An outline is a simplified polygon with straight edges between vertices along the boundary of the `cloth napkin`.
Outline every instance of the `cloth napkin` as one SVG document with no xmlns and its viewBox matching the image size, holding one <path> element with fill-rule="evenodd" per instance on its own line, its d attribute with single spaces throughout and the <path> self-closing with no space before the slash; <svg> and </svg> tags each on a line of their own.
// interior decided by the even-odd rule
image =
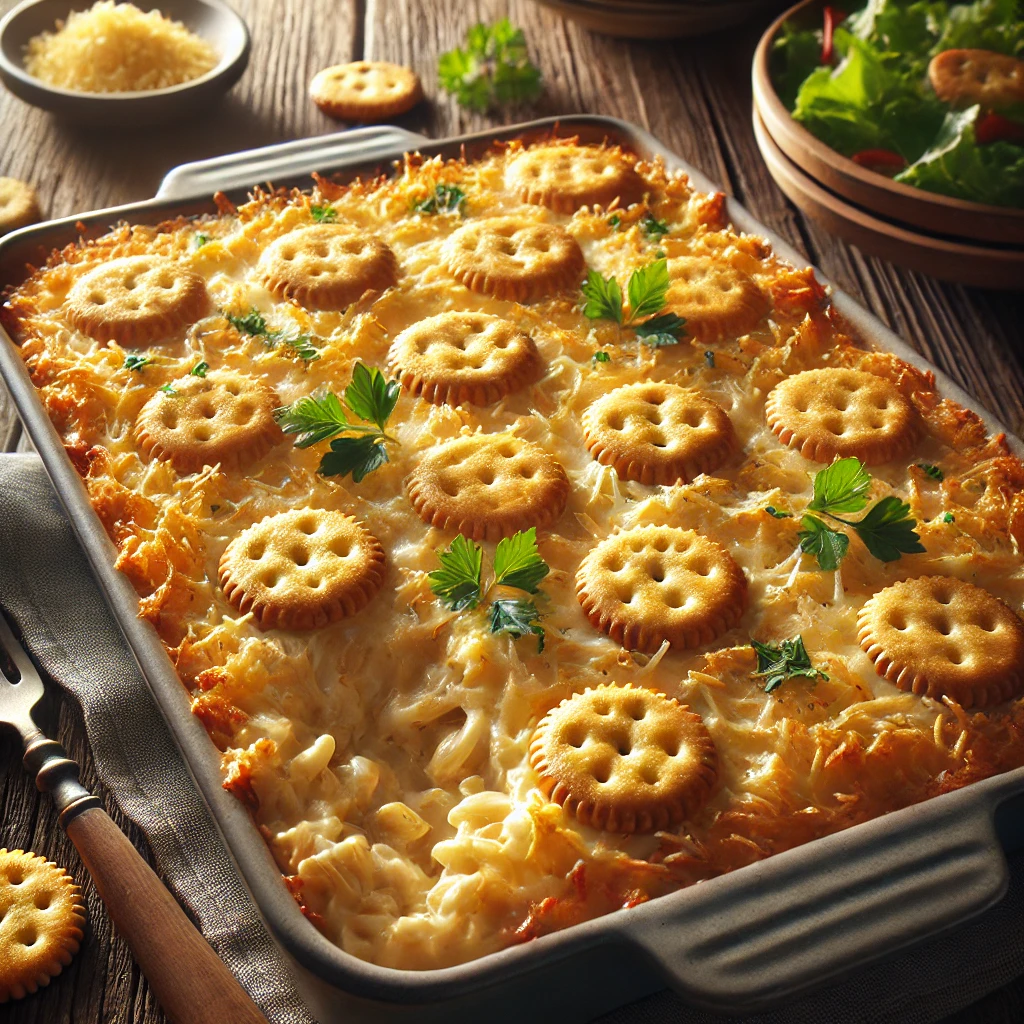
<svg viewBox="0 0 1024 1024">
<path fill-rule="evenodd" d="M 163 875 L 216 950 L 274 1024 L 311 1024 L 312 1020 L 283 957 L 240 880 L 214 821 L 98 588 L 37 455 L 4 454 L 0 456 L 0 605 L 18 624 L 28 647 L 50 678 L 58 681 L 80 704 L 98 773 L 125 813 L 145 832 Z M 742 1020 L 749 1024 L 932 1024 L 1024 973 L 1024 854 L 1013 854 L 1009 893 L 998 905 L 951 934 L 922 944 L 895 960 L 868 969 L 782 1009 Z M 601 1024 L 713 1024 L 724 1019 L 689 1007 L 665 991 L 601 1017 Z"/>
</svg>

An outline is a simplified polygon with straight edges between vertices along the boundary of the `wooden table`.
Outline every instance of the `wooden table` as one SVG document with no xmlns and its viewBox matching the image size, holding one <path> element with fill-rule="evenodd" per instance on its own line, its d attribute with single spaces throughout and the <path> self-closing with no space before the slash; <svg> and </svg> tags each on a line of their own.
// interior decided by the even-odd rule
<svg viewBox="0 0 1024 1024">
<path fill-rule="evenodd" d="M 642 125 L 716 181 L 977 398 L 1016 432 L 1024 432 L 1024 302 L 1019 296 L 949 286 L 859 254 L 803 218 L 774 186 L 755 146 L 751 127 L 750 60 L 769 14 L 742 28 L 691 42 L 629 43 L 587 33 L 530 1 L 436 0 L 233 0 L 253 31 L 252 61 L 242 81 L 220 106 L 192 122 L 122 134 L 62 123 L 6 94 L 0 95 L 0 174 L 28 179 L 38 188 L 47 214 L 61 216 L 149 197 L 167 170 L 181 162 L 339 129 L 306 98 L 309 79 L 323 66 L 361 58 L 389 60 L 413 66 L 421 74 L 428 99 L 398 123 L 434 138 L 530 117 L 585 112 L 613 115 Z M 17 747 L 6 735 L 0 740 L 0 763 L 4 767 L 2 845 L 40 851 L 68 868 L 86 888 L 91 926 L 84 944 L 71 966 L 41 993 L 0 1010 L 0 1019 L 16 1024 L 161 1024 L 165 1020 L 109 920 L 52 811 L 21 771 Z M 435 88 L 437 55 L 459 43 L 468 26 L 506 15 L 525 29 L 534 58 L 543 71 L 547 91 L 537 105 L 499 120 L 467 113 Z M 98 782 L 77 710 L 69 700 L 52 695 L 39 721 L 82 763 L 85 782 L 102 795 L 110 812 L 142 851 L 146 843 Z M 1024 978 L 945 1022 L 1008 1024 L 1024 1019 Z M 14 419 L 0 394 L 0 442 Z M 0 15 L 14 4 L 0 0 Z"/>
</svg>

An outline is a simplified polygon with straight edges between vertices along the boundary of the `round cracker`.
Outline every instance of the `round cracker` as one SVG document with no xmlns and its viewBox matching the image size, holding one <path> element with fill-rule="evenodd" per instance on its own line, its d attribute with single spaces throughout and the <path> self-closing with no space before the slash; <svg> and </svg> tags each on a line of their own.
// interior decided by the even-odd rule
<svg viewBox="0 0 1024 1024">
<path fill-rule="evenodd" d="M 539 777 L 539 786 L 548 798 L 573 813 L 581 824 L 616 832 L 650 832 L 693 819 L 706 803 L 717 778 L 718 753 L 701 717 L 662 693 L 632 686 L 603 684 L 570 696 L 549 712 L 535 730 L 530 750 L 531 764 Z"/>
<path fill-rule="evenodd" d="M 538 378 L 542 367 L 541 357 L 532 339 L 513 324 L 496 316 L 473 312 L 446 312 L 422 320 L 401 332 L 392 344 L 388 357 L 389 374 L 398 378 L 407 390 L 437 405 L 470 403 L 476 405 L 490 405 Z"/>
<path fill-rule="evenodd" d="M 275 392 L 262 382 L 230 370 L 208 372 L 206 378 L 190 375 L 171 383 L 172 393 L 159 390 L 145 403 L 136 420 L 135 431 L 139 447 L 144 455 L 170 462 L 176 471 L 183 474 L 198 472 L 205 466 L 220 465 L 227 469 L 241 469 L 259 460 L 284 437 L 274 417 L 274 411 L 280 403 Z"/>
<path fill-rule="evenodd" d="M 693 531 L 662 525 L 649 525 L 614 534 L 600 543 L 585 557 L 576 574 L 577 596 L 591 624 L 628 649 L 655 653 L 666 639 L 673 646 L 684 650 L 710 643 L 738 623 L 747 605 L 747 581 L 743 572 L 723 545 Z"/>
<path fill-rule="evenodd" d="M 937 699 L 947 696 L 964 707 L 987 707 L 1024 693 L 1024 621 L 1005 603 L 978 586 L 951 577 L 928 576 L 901 581 L 875 594 L 863 605 L 858 620 L 860 645 L 874 663 L 877 673 L 907 691 Z"/>
<path fill-rule="evenodd" d="M 102 342 L 114 341 L 126 347 L 141 347 L 165 338 L 206 314 L 210 303 L 204 279 L 187 267 L 158 256 L 145 255 L 119 258 L 103 263 L 86 273 L 71 286 L 64 308 L 65 314 L 74 327 L 91 337 Z"/>
<path fill-rule="evenodd" d="M 662 382 L 647 382 L 620 387 L 603 396 L 584 411 L 582 422 L 586 445 L 592 456 L 601 464 L 613 466 L 618 476 L 647 484 L 666 484 L 687 483 L 699 474 L 711 472 L 722 464 L 737 443 L 731 420 L 722 409 L 693 390 Z"/>
<path fill-rule="evenodd" d="M 478 434 L 457 438 L 427 452 L 408 481 L 408 493 L 415 510 L 427 524 L 474 539 L 498 540 L 530 527 L 541 529 L 551 525 L 561 516 L 567 502 L 570 485 L 563 467 L 540 447 L 509 434 Z"/>
<path fill-rule="evenodd" d="M 306 508 L 273 515 L 248 528 L 231 541 L 220 560 L 219 581 L 229 601 L 242 613 L 251 612 L 261 629 L 311 630 L 357 613 L 380 591 L 385 575 L 385 554 L 378 540 L 353 517 L 336 511 Z"/>
<path fill-rule="evenodd" d="M 967 107 L 978 103 L 985 109 L 999 109 L 1024 103 L 1024 61 L 1005 54 L 979 49 L 950 49 L 937 54 L 930 62 L 928 68 L 929 81 L 938 98 L 956 107 Z"/>
<path fill-rule="evenodd" d="M 35 854 L 0 848 L 0 1003 L 21 998 L 47 984 L 70 963 L 82 940 L 85 917 L 85 908 L 80 889 L 63 869 Z"/>
<path fill-rule="evenodd" d="M 310 97 L 320 110 L 332 117 L 340 120 L 360 122 L 376 122 L 405 113 L 422 99 L 423 94 L 419 76 L 410 68 L 385 62 L 358 61 L 326 68 L 316 74 L 310 83 Z"/>
<path fill-rule="evenodd" d="M 559 213 L 571 214 L 583 206 L 610 206 L 616 199 L 622 208 L 641 200 L 644 190 L 644 181 L 618 152 L 605 149 L 566 145 L 538 147 L 520 153 L 509 162 L 505 174 L 505 185 L 527 203 L 545 206 Z"/>
<path fill-rule="evenodd" d="M 12 230 L 37 222 L 42 216 L 37 194 L 34 188 L 26 182 L 14 178 L 0 177 L 0 235 Z"/>
<path fill-rule="evenodd" d="M 501 299 L 529 302 L 578 285 L 585 268 L 584 256 L 574 237 L 560 226 L 536 223 L 524 225 L 520 218 L 502 217 L 471 222 L 456 231 L 446 239 L 442 251 L 442 260 L 451 274 L 471 290 Z"/>
<path fill-rule="evenodd" d="M 736 337 L 750 332 L 771 309 L 771 301 L 750 276 L 730 266 L 705 257 L 676 257 L 668 261 L 669 284 L 665 309 L 685 319 L 687 333 L 704 343 Z"/>
<path fill-rule="evenodd" d="M 317 224 L 292 231 L 277 239 L 263 251 L 256 269 L 270 291 L 280 300 L 291 299 L 309 310 L 342 310 L 369 291 L 383 291 L 397 282 L 397 261 L 391 249 L 379 240 L 359 234 L 346 226 L 334 224 Z"/>
<path fill-rule="evenodd" d="M 915 409 L 891 381 L 867 372 L 842 367 L 828 367 L 797 373 L 780 382 L 769 395 L 765 405 L 766 421 L 782 443 L 799 451 L 805 458 L 828 464 L 837 458 L 856 457 L 868 466 L 883 463 L 906 454 L 919 433 Z"/>
</svg>

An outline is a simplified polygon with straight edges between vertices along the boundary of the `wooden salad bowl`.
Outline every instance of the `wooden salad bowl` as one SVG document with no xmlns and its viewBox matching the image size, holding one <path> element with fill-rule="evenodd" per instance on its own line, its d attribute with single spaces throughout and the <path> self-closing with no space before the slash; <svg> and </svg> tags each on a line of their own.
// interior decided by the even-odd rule
<svg viewBox="0 0 1024 1024">
<path fill-rule="evenodd" d="M 792 19 L 809 26 L 820 21 L 824 0 L 803 0 L 776 19 L 762 37 L 754 56 L 752 75 L 754 103 L 765 130 L 783 154 L 803 172 L 830 191 L 875 214 L 930 233 L 982 242 L 1024 246 L 1024 210 L 983 204 L 942 195 L 893 181 L 884 175 L 859 165 L 826 145 L 793 119 L 776 92 L 770 75 L 770 57 L 773 43 L 783 24 Z M 1016 287 L 1024 287 L 1023 280 Z"/>
</svg>

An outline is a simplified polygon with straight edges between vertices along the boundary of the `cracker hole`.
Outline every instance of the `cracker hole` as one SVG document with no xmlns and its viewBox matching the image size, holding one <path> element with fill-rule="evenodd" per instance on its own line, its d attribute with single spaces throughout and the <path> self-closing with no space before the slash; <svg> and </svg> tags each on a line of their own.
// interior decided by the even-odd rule
<svg viewBox="0 0 1024 1024">
<path fill-rule="evenodd" d="M 39 938 L 38 934 L 34 929 L 28 928 L 24 928 L 19 930 L 16 937 L 18 942 L 27 947 L 35 945 Z"/>
<path fill-rule="evenodd" d="M 269 589 L 273 589 L 279 585 L 281 579 L 280 575 L 274 572 L 266 572 L 259 577 L 260 582 Z"/>
<path fill-rule="evenodd" d="M 346 538 L 337 538 L 331 543 L 330 548 L 331 553 L 340 558 L 349 558 L 352 552 L 352 545 Z"/>
<path fill-rule="evenodd" d="M 303 519 L 296 524 L 298 530 L 308 536 L 315 534 L 317 530 L 317 525 L 315 519 L 311 517 L 308 517 Z"/>
<path fill-rule="evenodd" d="M 196 440 L 202 442 L 207 442 L 211 440 L 212 436 L 212 431 L 209 426 L 204 423 L 196 426 L 193 432 L 193 435 Z"/>
<path fill-rule="evenodd" d="M 266 551 L 266 546 L 262 541 L 251 544 L 248 548 L 246 553 L 249 560 L 257 561 L 263 558 Z"/>
<path fill-rule="evenodd" d="M 650 765 L 644 765 L 640 771 L 640 777 L 643 782 L 648 785 L 656 785 L 660 777 L 657 769 Z"/>
<path fill-rule="evenodd" d="M 296 565 L 301 567 L 307 565 L 310 559 L 310 553 L 308 549 L 305 545 L 293 545 L 289 552 L 289 556 Z"/>
<path fill-rule="evenodd" d="M 47 910 L 51 906 L 52 900 L 50 893 L 40 893 L 35 897 L 34 904 L 38 910 Z"/>
</svg>

